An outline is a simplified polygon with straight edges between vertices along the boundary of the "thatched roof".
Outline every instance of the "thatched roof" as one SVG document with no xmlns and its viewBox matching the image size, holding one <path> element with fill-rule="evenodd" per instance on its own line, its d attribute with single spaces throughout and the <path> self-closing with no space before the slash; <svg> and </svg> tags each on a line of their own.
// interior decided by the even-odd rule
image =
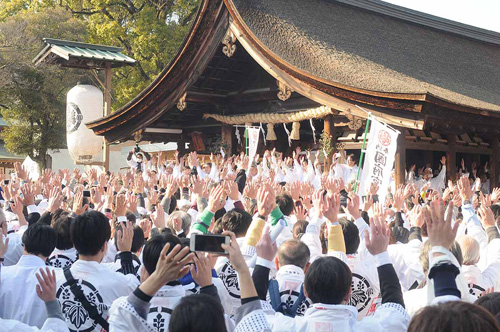
<svg viewBox="0 0 500 332">
<path fill-rule="evenodd" d="M 277 56 L 291 65 L 331 84 L 384 93 L 398 93 L 427 94 L 452 103 L 480 109 L 500 111 L 500 34 L 441 19 L 377 1 L 355 0 L 232 0 L 242 19 L 256 37 Z M 385 10 L 373 10 L 374 6 Z"/>
</svg>

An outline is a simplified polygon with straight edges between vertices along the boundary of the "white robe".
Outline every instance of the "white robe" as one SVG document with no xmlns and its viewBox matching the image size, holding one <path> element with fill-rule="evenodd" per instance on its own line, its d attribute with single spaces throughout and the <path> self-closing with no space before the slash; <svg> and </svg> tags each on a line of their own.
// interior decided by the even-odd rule
<svg viewBox="0 0 500 332">
<path fill-rule="evenodd" d="M 3 267 L 2 272 L 0 286 L 0 317 L 6 319 L 14 319 L 31 326 L 35 326 L 41 328 L 47 318 L 45 303 L 36 295 L 36 286 L 38 282 L 35 275 L 41 268 L 45 269 L 45 262 L 39 257 L 32 255 L 23 255 L 17 264 L 12 266 Z"/>
<path fill-rule="evenodd" d="M 366 317 L 360 321 L 357 321 L 357 311 L 355 307 L 344 305 L 332 305 L 317 303 L 308 308 L 303 317 L 297 316 L 294 318 L 288 317 L 278 313 L 268 318 L 272 325 L 272 331 L 281 331 L 285 332 L 296 331 L 326 331 L 368 331 L 372 332 L 383 331 L 389 331 L 393 332 L 402 331 L 407 331 L 409 323 L 409 316 L 401 305 L 392 303 L 387 303 L 382 305 L 378 308 L 373 316 Z"/>
<path fill-rule="evenodd" d="M 109 315 L 108 310 L 114 300 L 120 297 L 130 295 L 140 283 L 134 275 L 124 275 L 120 273 L 114 272 L 110 269 L 94 261 L 88 261 L 78 260 L 71 266 L 71 272 L 74 277 L 82 288 L 84 293 L 90 301 L 96 305 L 100 314 L 107 319 Z M 83 307 L 76 301 L 74 296 L 70 290 L 62 270 L 56 272 L 57 288 L 56 295 L 61 305 L 62 311 L 69 328 L 73 330 L 81 330 L 90 329 L 97 332 L 102 328 L 94 322 L 86 313 L 82 313 Z"/>
<path fill-rule="evenodd" d="M 4 319 L 0 318 L 0 332 L 62 332 L 70 332 L 65 322 L 59 319 L 55 318 L 49 318 L 46 320 L 41 328 L 36 327 L 27 325 L 16 320 Z"/>
</svg>

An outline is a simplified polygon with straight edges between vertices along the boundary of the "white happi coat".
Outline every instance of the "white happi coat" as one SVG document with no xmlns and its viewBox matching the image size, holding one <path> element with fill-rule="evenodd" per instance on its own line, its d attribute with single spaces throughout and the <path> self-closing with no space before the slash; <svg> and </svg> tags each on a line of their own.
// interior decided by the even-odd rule
<svg viewBox="0 0 500 332">
<path fill-rule="evenodd" d="M 186 290 L 181 284 L 173 286 L 167 285 L 163 286 L 151 300 L 149 312 L 147 319 L 148 324 L 157 332 L 167 332 L 171 314 L 173 310 L 184 296 L 186 296 Z"/>
<path fill-rule="evenodd" d="M 376 264 L 374 264 L 374 259 L 366 259 L 362 260 L 359 255 L 347 255 L 347 264 L 351 270 L 352 274 L 351 292 L 351 296 L 349 300 L 348 305 L 355 307 L 357 309 L 358 313 L 357 319 L 360 320 L 369 314 L 369 312 L 373 313 L 377 301 L 380 297 L 380 286 Z"/>
<path fill-rule="evenodd" d="M 77 260 L 78 256 L 78 254 L 75 248 L 69 248 L 71 249 L 63 250 L 55 249 L 48 259 L 48 264 L 56 268 L 64 268 L 69 267 Z"/>
<path fill-rule="evenodd" d="M 36 327 L 27 325 L 16 320 L 4 319 L 0 318 L 0 331 L 3 332 L 65 332 L 70 332 L 65 322 L 59 319 L 55 318 L 48 318 L 45 322 L 41 328 Z"/>
<path fill-rule="evenodd" d="M 280 267 L 276 274 L 275 278 L 278 282 L 280 294 L 281 302 L 287 304 L 290 308 L 294 305 L 300 293 L 301 287 L 304 281 L 305 275 L 303 269 L 297 266 L 293 265 L 285 265 Z M 306 298 L 298 308 L 296 314 L 299 316 L 303 316 L 308 307 L 313 303 L 310 299 Z M 266 300 L 271 304 L 269 293 Z"/>
<path fill-rule="evenodd" d="M 113 301 L 122 296 L 126 296 L 132 293 L 139 284 L 138 279 L 133 275 L 124 275 L 120 273 L 114 272 L 110 269 L 94 261 L 89 261 L 77 260 L 70 269 L 73 276 L 81 287 L 89 302 L 93 303 L 98 309 L 98 311 L 106 320 L 109 315 L 108 311 Z M 100 331 L 101 327 L 94 322 L 88 315 L 72 293 L 62 270 L 58 270 L 56 274 L 57 287 L 56 296 L 60 303 L 63 314 L 65 317 L 70 331 Z"/>
<path fill-rule="evenodd" d="M 358 322 L 357 317 L 357 312 L 356 308 L 346 305 L 331 305 L 316 303 L 308 309 L 303 317 L 297 316 L 293 318 L 277 313 L 273 316 L 268 316 L 268 320 L 272 325 L 272 331 L 282 331 L 286 332 L 295 331 L 320 331 L 325 332 L 344 331 L 368 331 L 372 332 L 383 331 L 389 331 L 393 332 L 402 331 L 407 331 L 409 323 L 409 316 L 401 305 L 393 303 L 387 303 L 382 305 L 378 308 L 373 316 L 366 317 Z"/>
<path fill-rule="evenodd" d="M 35 275 L 41 268 L 45 269 L 45 262 L 39 257 L 32 255 L 23 255 L 17 264 L 12 266 L 3 267 L 2 272 L 0 286 L 0 317 L 6 319 L 14 319 L 31 326 L 35 326 L 41 328 L 47 318 L 46 308 L 44 302 L 36 295 L 36 286 L 38 282 Z"/>
<path fill-rule="evenodd" d="M 230 263 L 228 258 L 220 256 L 217 260 L 215 265 L 215 269 L 218 276 L 222 282 L 226 289 L 231 299 L 232 306 L 232 312 L 226 312 L 226 314 L 232 315 L 235 313 L 237 308 L 241 306 L 241 292 L 239 284 L 239 278 L 237 273 Z M 245 244 L 246 237 L 240 237 L 242 238 L 237 238 L 237 242 L 241 249 L 244 257 L 248 265 L 248 262 L 252 257 L 255 252 L 255 248 Z"/>
</svg>

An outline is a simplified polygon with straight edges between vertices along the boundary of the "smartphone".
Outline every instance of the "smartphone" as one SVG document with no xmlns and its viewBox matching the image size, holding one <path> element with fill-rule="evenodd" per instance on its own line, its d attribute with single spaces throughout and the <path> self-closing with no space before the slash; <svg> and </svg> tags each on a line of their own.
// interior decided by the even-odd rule
<svg viewBox="0 0 500 332">
<path fill-rule="evenodd" d="M 90 194 L 90 190 L 83 190 L 83 197 L 90 197 L 91 195 Z"/>
<path fill-rule="evenodd" d="M 4 185 L 8 185 L 10 181 L 9 179 L 5 179 L 4 181 Z"/>
<path fill-rule="evenodd" d="M 230 237 L 228 236 L 217 235 L 207 234 L 191 234 L 190 243 L 190 251 L 196 251 L 209 252 L 214 253 L 227 254 L 227 251 L 224 250 L 221 245 L 224 244 L 229 245 L 230 241 Z"/>
<path fill-rule="evenodd" d="M 107 192 L 108 187 L 106 186 L 104 186 L 104 191 Z"/>
</svg>

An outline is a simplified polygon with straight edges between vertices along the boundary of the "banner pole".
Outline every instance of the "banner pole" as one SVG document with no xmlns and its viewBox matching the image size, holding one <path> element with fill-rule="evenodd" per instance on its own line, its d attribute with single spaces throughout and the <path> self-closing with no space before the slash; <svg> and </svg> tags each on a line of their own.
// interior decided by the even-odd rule
<svg viewBox="0 0 500 332">
<path fill-rule="evenodd" d="M 248 129 L 249 128 L 245 127 L 245 131 L 246 143 L 246 147 L 245 149 L 246 155 L 249 155 L 249 144 Z"/>
<path fill-rule="evenodd" d="M 369 124 L 370 124 L 371 115 L 369 112 L 369 115 L 367 119 L 364 134 L 363 143 L 359 161 L 358 168 L 355 185 L 354 186 L 354 192 L 357 193 L 358 187 L 358 183 L 360 175 L 365 151 L 366 147 L 366 141 Z"/>
</svg>

